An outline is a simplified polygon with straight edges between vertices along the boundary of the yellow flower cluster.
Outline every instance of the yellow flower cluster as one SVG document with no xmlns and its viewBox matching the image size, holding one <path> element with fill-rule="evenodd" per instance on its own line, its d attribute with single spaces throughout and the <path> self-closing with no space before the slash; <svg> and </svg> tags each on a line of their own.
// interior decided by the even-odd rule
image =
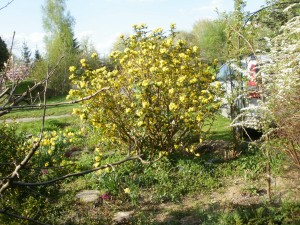
<svg viewBox="0 0 300 225">
<path fill-rule="evenodd" d="M 97 58 L 98 56 L 98 54 L 96 53 L 92 53 L 91 57 L 93 58 Z"/>
<path fill-rule="evenodd" d="M 99 167 L 102 157 L 103 153 L 102 153 L 100 148 L 96 147 L 94 151 L 95 155 L 94 159 L 95 161 L 94 166 L 95 168 Z"/>
<path fill-rule="evenodd" d="M 124 193 L 129 194 L 130 194 L 130 189 L 128 187 L 124 189 Z"/>
<path fill-rule="evenodd" d="M 67 148 L 76 138 L 76 135 L 80 135 L 82 134 L 81 130 L 75 133 L 67 129 L 66 130 L 56 131 L 45 131 L 42 135 L 42 139 L 40 143 L 40 147 L 38 149 L 35 153 L 36 157 L 33 159 L 42 167 L 47 167 L 56 163 L 63 165 L 67 164 L 68 162 L 64 155 Z M 27 140 L 23 145 L 23 149 L 27 149 L 28 152 L 31 149 L 33 145 L 39 141 L 39 137 L 34 136 Z"/>
<path fill-rule="evenodd" d="M 211 85 L 215 78 L 214 69 L 201 63 L 199 49 L 195 46 L 188 46 L 186 42 L 175 40 L 176 33 L 174 24 L 171 25 L 170 35 L 166 35 L 162 29 L 156 29 L 151 32 L 146 31 L 147 25 L 134 25 L 135 34 L 128 38 L 120 37 L 125 46 L 124 50 L 112 52 L 110 56 L 117 66 L 114 70 L 109 70 L 105 67 L 93 70 L 89 68 L 86 60 L 82 59 L 80 63 L 85 70 L 81 77 L 72 77 L 73 84 L 77 85 L 78 89 L 70 91 L 69 97 L 81 98 L 92 94 L 104 87 L 110 87 L 109 91 L 100 92 L 94 99 L 83 101 L 82 107 L 73 111 L 83 119 L 87 119 L 96 128 L 100 129 L 102 134 L 99 141 L 103 143 L 112 143 L 124 146 L 135 146 L 137 151 L 160 151 L 164 148 L 167 153 L 175 149 L 173 144 L 181 142 L 177 138 L 185 136 L 180 133 L 187 129 L 191 131 L 203 132 L 204 120 L 212 117 L 214 112 L 218 109 L 219 104 L 214 97 L 220 88 L 220 84 Z M 100 159 L 95 157 L 96 164 Z"/>
</svg>

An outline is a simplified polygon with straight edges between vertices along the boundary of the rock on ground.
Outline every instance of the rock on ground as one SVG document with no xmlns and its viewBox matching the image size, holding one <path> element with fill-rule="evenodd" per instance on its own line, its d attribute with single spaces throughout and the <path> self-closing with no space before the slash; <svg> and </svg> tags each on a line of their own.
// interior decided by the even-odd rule
<svg viewBox="0 0 300 225">
<path fill-rule="evenodd" d="M 96 190 L 84 190 L 80 192 L 75 196 L 81 201 L 84 202 L 94 202 L 98 199 L 100 195 L 100 191 Z"/>
</svg>

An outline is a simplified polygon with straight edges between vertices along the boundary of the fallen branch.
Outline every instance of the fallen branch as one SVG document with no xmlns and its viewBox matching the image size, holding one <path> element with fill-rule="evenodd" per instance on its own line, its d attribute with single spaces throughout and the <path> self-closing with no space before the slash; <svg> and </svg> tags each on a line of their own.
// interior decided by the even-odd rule
<svg viewBox="0 0 300 225">
<path fill-rule="evenodd" d="M 106 164 L 96 168 L 76 173 L 68 174 L 64 176 L 47 181 L 43 182 L 33 183 L 22 182 L 16 181 L 12 181 L 13 186 L 14 185 L 23 186 L 37 186 L 48 185 L 57 182 L 61 180 L 64 180 L 71 177 L 80 176 L 91 173 L 97 171 L 107 168 L 112 167 L 124 163 L 128 161 L 136 160 L 140 160 L 143 163 L 145 163 L 145 161 L 141 159 L 142 154 L 137 156 L 134 156 L 126 158 L 120 161 L 113 163 Z"/>
<path fill-rule="evenodd" d="M 42 134 L 41 134 L 38 141 L 33 147 L 27 155 L 22 161 L 19 165 L 17 165 L 15 169 L 6 181 L 5 183 L 4 181 L 0 189 L 0 195 L 2 195 L 5 190 L 8 189 L 12 182 L 12 180 L 19 176 L 19 172 L 29 161 L 34 155 L 38 148 L 39 148 L 41 140 L 42 140 Z"/>
<path fill-rule="evenodd" d="M 9 92 L 10 88 L 6 88 L 0 95 L 0 99 L 1 98 Z"/>
<path fill-rule="evenodd" d="M 44 98 L 44 110 L 42 120 L 42 127 L 40 133 L 39 139 L 38 140 L 33 146 L 29 152 L 21 162 L 18 166 L 17 164 L 16 167 L 9 177 L 1 182 L 0 192 L 0 196 L 3 195 L 4 191 L 8 189 L 12 183 L 15 178 L 18 177 L 19 179 L 19 171 L 26 166 L 31 159 L 35 154 L 39 147 L 43 137 L 43 133 L 45 121 L 46 113 L 46 96 L 48 80 L 49 80 L 51 73 L 52 75 L 54 71 L 56 67 L 50 72 L 49 74 L 49 69 L 48 69 L 46 77 L 44 81 L 43 82 L 45 83 Z M 62 58 L 58 61 L 60 62 L 60 61 Z"/>
<path fill-rule="evenodd" d="M 0 213 L 5 215 L 19 219 L 25 220 L 36 223 L 37 224 L 44 225 L 48 225 L 50 224 L 43 223 L 31 218 L 26 217 L 18 215 L 13 213 L 7 212 L 7 210 L 2 210 L 4 209 L 0 210 Z"/>
</svg>

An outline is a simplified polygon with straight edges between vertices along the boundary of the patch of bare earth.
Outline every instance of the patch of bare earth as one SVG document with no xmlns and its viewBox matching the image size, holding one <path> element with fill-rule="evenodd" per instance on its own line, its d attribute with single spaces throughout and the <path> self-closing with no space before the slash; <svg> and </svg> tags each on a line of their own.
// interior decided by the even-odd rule
<svg viewBox="0 0 300 225">
<path fill-rule="evenodd" d="M 168 223 L 170 224 L 176 220 L 176 224 L 201 224 L 200 218 L 191 213 L 197 209 L 205 210 L 214 208 L 212 209 L 219 211 L 229 211 L 238 206 L 248 206 L 266 203 L 268 201 L 267 190 L 267 183 L 263 174 L 261 178 L 255 181 L 245 179 L 241 177 L 231 177 L 223 180 L 223 186 L 209 193 L 200 193 L 185 197 L 179 204 L 173 203 L 160 204 L 157 208 L 156 216 L 154 220 L 159 223 Z M 273 176 L 271 179 L 271 197 L 273 202 L 290 201 L 295 202 L 300 200 L 300 170 L 295 167 L 288 167 L 282 176 Z M 226 160 L 237 157 L 239 155 L 231 151 L 232 148 L 229 142 L 221 141 L 214 141 L 204 145 L 203 151 L 214 151 Z M 182 216 L 178 221 L 178 216 L 175 218 L 174 214 L 179 214 L 183 211 Z"/>
<path fill-rule="evenodd" d="M 133 217 L 138 216 L 139 212 L 143 212 L 144 215 L 149 215 L 156 224 L 171 224 L 194 225 L 203 223 L 197 212 L 200 210 L 208 212 L 229 212 L 239 206 L 248 206 L 262 204 L 268 201 L 266 180 L 264 173 L 260 177 L 255 180 L 246 180 L 242 177 L 230 177 L 223 180 L 222 187 L 209 192 L 201 192 L 186 196 L 179 203 L 169 202 L 157 204 L 153 199 L 152 192 L 146 190 L 142 191 L 142 196 L 139 202 L 139 207 L 133 211 L 132 207 L 124 202 L 115 202 L 111 200 L 102 202 L 100 205 L 90 207 L 89 212 L 89 217 L 103 217 L 108 218 L 109 224 L 111 224 L 111 220 L 117 213 L 124 212 L 132 212 Z M 279 203 L 282 201 L 300 201 L 300 170 L 294 167 L 287 167 L 282 176 L 273 176 L 271 180 L 271 194 L 272 200 Z M 229 142 L 221 141 L 206 143 L 201 151 L 215 151 L 218 155 L 226 161 L 239 156 L 231 152 L 232 147 Z M 78 211 L 87 211 L 80 206 Z M 126 223 L 117 223 L 121 225 Z"/>
<path fill-rule="evenodd" d="M 155 221 L 163 224 L 168 223 L 170 224 L 176 220 L 176 224 L 201 224 L 200 218 L 192 212 L 197 209 L 208 210 L 208 209 L 216 211 L 226 212 L 231 210 L 238 206 L 247 206 L 266 203 L 268 200 L 266 188 L 266 181 L 262 180 L 254 184 L 239 177 L 226 180 L 223 187 L 209 193 L 201 193 L 190 196 L 186 196 L 181 203 L 168 203 L 159 205 L 156 214 Z M 300 201 L 300 171 L 292 170 L 283 176 L 273 178 L 271 193 L 272 201 L 279 202 L 286 200 L 293 201 Z M 183 211 L 181 219 L 177 215 L 175 219 L 174 215 L 179 214 Z M 251 185 L 252 189 L 248 189 Z"/>
</svg>

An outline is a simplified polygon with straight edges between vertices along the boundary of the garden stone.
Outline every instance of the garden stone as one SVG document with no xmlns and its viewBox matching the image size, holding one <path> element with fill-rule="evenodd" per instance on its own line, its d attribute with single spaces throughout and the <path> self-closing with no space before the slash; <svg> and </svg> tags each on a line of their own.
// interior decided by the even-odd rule
<svg viewBox="0 0 300 225">
<path fill-rule="evenodd" d="M 197 218 L 194 216 L 187 216 L 185 217 L 180 220 L 180 224 L 183 225 L 188 225 L 186 224 L 191 225 L 196 225 L 201 224 L 201 221 Z"/>
<path fill-rule="evenodd" d="M 125 211 L 123 212 L 118 212 L 114 215 L 113 220 L 114 224 L 124 224 L 122 223 L 126 222 L 130 221 L 133 215 L 134 211 Z"/>
<path fill-rule="evenodd" d="M 96 190 L 84 190 L 82 191 L 77 194 L 76 193 L 76 198 L 80 199 L 80 201 L 85 202 L 94 202 L 98 199 L 100 195 L 100 191 Z"/>
</svg>

